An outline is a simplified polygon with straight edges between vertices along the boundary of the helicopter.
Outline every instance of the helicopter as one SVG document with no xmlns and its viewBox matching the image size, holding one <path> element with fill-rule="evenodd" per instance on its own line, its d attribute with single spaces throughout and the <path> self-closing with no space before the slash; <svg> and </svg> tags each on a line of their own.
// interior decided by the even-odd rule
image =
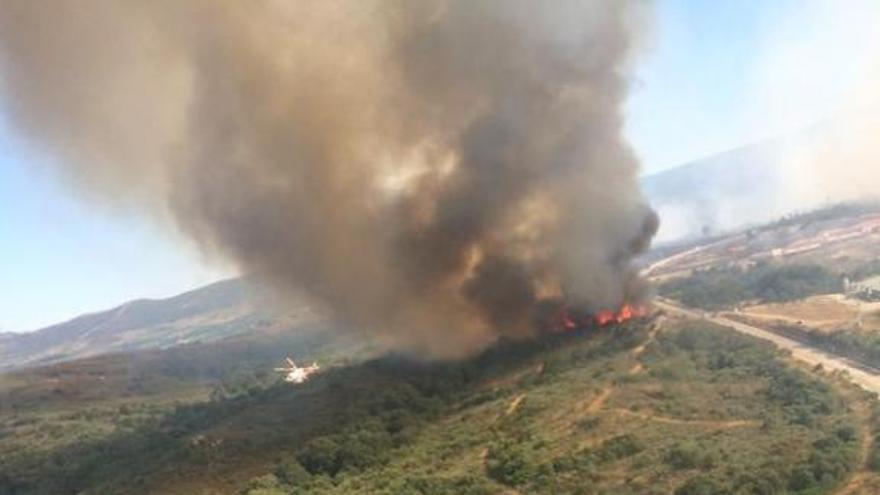
<svg viewBox="0 0 880 495">
<path fill-rule="evenodd" d="M 289 383 L 296 384 L 301 384 L 308 380 L 311 375 L 318 371 L 320 367 L 317 363 L 313 362 L 310 366 L 302 367 L 297 366 L 295 363 L 290 357 L 285 357 L 285 367 L 275 368 L 275 371 L 285 373 L 284 380 Z"/>
</svg>

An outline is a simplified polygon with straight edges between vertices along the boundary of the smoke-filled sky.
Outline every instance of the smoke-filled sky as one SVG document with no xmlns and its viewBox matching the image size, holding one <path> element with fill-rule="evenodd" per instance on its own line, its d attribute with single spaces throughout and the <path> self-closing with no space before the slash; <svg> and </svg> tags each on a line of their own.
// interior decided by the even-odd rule
<svg viewBox="0 0 880 495">
<path fill-rule="evenodd" d="M 865 66 L 864 33 L 871 2 L 719 2 L 658 1 L 652 20 L 638 26 L 639 39 L 626 46 L 602 45 L 637 75 L 617 89 L 613 76 L 563 75 L 568 54 L 555 48 L 542 55 L 547 65 L 518 65 L 515 59 L 492 76 L 491 67 L 455 65 L 456 54 L 436 40 L 467 38 L 473 28 L 450 22 L 445 31 L 422 33 L 416 40 L 435 50 L 433 56 L 447 59 L 457 73 L 439 78 L 432 67 L 377 60 L 376 44 L 387 43 L 369 36 L 369 25 L 358 25 L 358 16 L 350 16 L 351 25 L 338 28 L 345 34 L 365 29 L 359 45 L 328 46 L 328 54 L 338 58 L 342 72 L 365 82 L 357 94 L 338 87 L 322 88 L 315 95 L 314 108 L 291 106 L 284 93 L 264 84 L 261 74 L 276 78 L 290 68 L 253 63 L 253 54 L 267 49 L 260 45 L 260 37 L 249 35 L 261 19 L 252 20 L 256 25 L 229 21 L 222 11 L 215 14 L 216 31 L 191 33 L 223 43 L 223 36 L 243 35 L 249 44 L 228 46 L 230 61 L 219 60 L 211 50 L 187 54 L 198 63 L 171 66 L 163 90 L 171 94 L 192 82 L 187 71 L 197 71 L 204 79 L 200 114 L 209 135 L 201 137 L 200 146 L 184 150 L 175 159 L 203 164 L 233 159 L 235 152 L 267 154 L 268 165 L 246 181 L 252 188 L 275 176 L 270 167 L 278 146 L 270 132 L 280 121 L 283 128 L 290 129 L 282 112 L 273 115 L 272 108 L 243 113 L 240 106 L 254 101 L 305 116 L 311 128 L 342 128 L 345 144 L 368 148 L 377 144 L 356 126 L 382 124 L 384 133 L 395 133 L 392 143 L 411 143 L 412 137 L 404 134 L 424 132 L 436 143 L 408 158 L 417 161 L 443 160 L 434 155 L 453 151 L 459 157 L 488 152 L 480 143 L 500 140 L 502 149 L 542 157 L 575 152 L 560 143 L 544 142 L 516 149 L 506 140 L 537 132 L 540 139 L 553 139 L 551 129 L 576 125 L 614 130 L 614 105 L 624 104 L 625 133 L 641 160 L 643 173 L 671 166 L 825 118 L 841 106 Z M 128 178 L 80 167 L 71 177 L 58 181 L 58 160 L 83 159 L 56 153 L 60 138 L 32 139 L 21 134 L 20 103 L 4 96 L 6 109 L 0 126 L 0 194 L 5 198 L 0 212 L 0 330 L 29 330 L 89 310 L 98 310 L 134 297 L 168 295 L 234 271 L 236 263 L 217 263 L 227 257 L 243 261 L 249 269 L 272 271 L 244 255 L 261 232 L 278 230 L 270 225 L 256 225 L 252 231 L 218 229 L 214 217 L 235 215 L 249 210 L 240 202 L 273 203 L 271 190 L 260 189 L 262 196 L 237 195 L 224 185 L 237 183 L 238 177 L 217 177 L 221 189 L 231 197 L 218 198 L 215 188 L 193 188 L 167 195 L 171 209 L 185 210 L 182 233 L 156 225 L 150 214 L 142 214 L 135 204 L 106 204 L 107 189 L 137 200 L 154 193 L 126 186 Z M 491 93 L 496 81 L 512 76 L 525 78 L 529 70 L 562 71 L 558 77 L 574 77 L 609 98 L 607 109 L 574 99 L 576 109 L 611 116 L 600 124 L 590 124 L 588 116 L 545 113 L 555 102 L 534 94 L 528 83 L 493 102 L 497 108 L 484 112 L 484 122 L 464 129 L 449 121 L 462 118 L 468 99 Z M 508 270 L 507 259 L 526 256 L 530 243 L 507 238 L 520 231 L 512 227 L 495 228 L 490 241 L 483 221 L 493 225 L 505 224 L 502 215 L 493 212 L 515 204 L 518 209 L 531 207 L 506 198 L 536 191 L 533 206 L 547 189 L 514 181 L 498 185 L 497 197 L 479 197 L 488 216 L 471 226 L 477 233 L 454 241 L 482 252 L 495 252 L 504 256 L 486 256 L 482 273 L 507 273 L 500 281 L 508 285 L 522 278 L 519 270 Z M 70 112 L 117 112 L 122 107 L 133 113 L 148 113 L 159 121 L 150 123 L 150 141 L 126 137 L 124 125 L 114 141 L 89 140 L 99 150 L 78 150 L 96 161 L 101 157 L 136 156 L 145 162 L 154 159 L 150 154 L 176 124 L 173 110 L 142 108 L 119 95 L 105 95 L 100 108 L 83 109 L 71 103 Z M 405 89 L 431 80 L 412 101 L 395 102 L 433 112 L 429 126 L 395 116 L 376 120 L 375 101 L 388 104 L 387 73 L 376 68 L 402 70 L 407 74 L 391 80 Z M 350 300 L 337 273 L 309 271 L 307 265 L 290 268 L 295 277 L 312 277 L 323 293 L 318 295 L 337 300 L 354 319 L 374 320 L 358 309 L 377 301 Z M 462 182 L 466 185 L 444 189 L 441 178 L 421 175 L 420 191 L 473 201 L 467 184 L 482 188 L 477 169 Z M 434 236 L 446 239 L 440 227 L 405 237 L 398 249 L 414 258 L 438 254 L 419 245 Z M 570 11 L 563 16 L 551 11 L 545 21 L 596 22 L 585 7 L 589 2 L 562 2 Z M 331 221 L 348 234 L 364 219 L 343 206 Z M 414 171 L 401 170 L 385 183 L 390 195 L 411 185 Z M 353 109 L 354 120 L 337 121 L 339 108 L 327 110 L 322 99 L 341 92 L 342 111 Z M 498 301 L 486 301 L 481 283 L 470 283 L 468 293 L 478 306 L 497 307 Z M 611 155 L 602 158 L 620 162 L 624 170 L 636 165 L 611 139 Z M 357 194 L 350 194 L 351 180 L 327 179 L 330 187 L 356 203 Z M 334 232 L 310 226 L 328 245 L 344 246 Z M 315 12 L 311 27 L 326 32 L 325 19 L 339 20 L 330 13 Z M 547 171 L 528 170 L 529 163 L 513 164 L 517 173 L 510 177 L 537 174 L 539 181 Z M 306 62 L 317 80 L 328 70 L 319 57 Z M 149 78 L 151 70 L 164 71 L 163 67 L 151 65 L 133 71 L 132 81 Z M 101 121 L 108 127 L 79 130 L 79 137 L 115 130 L 111 119 Z M 283 222 L 311 225 L 314 217 L 307 214 L 287 216 Z M 220 254 L 207 263 L 192 237 Z M 512 106 L 502 98 L 534 98 L 534 107 Z M 239 91 L 270 93 L 272 98 L 244 96 L 240 102 L 230 101 Z M 398 285 L 401 268 L 362 276 L 392 277 Z M 456 80 L 486 85 L 471 92 L 455 87 Z M 565 27 L 556 44 L 567 47 L 566 33 L 595 28 Z M 568 267 L 574 262 L 564 249 L 551 258 Z M 834 24 L 851 28 L 826 29 L 827 10 L 833 4 Z M 595 71 L 607 64 L 600 55 L 582 53 L 579 56 L 595 61 Z M 260 136 L 244 135 L 236 126 L 258 125 Z M 588 296 L 595 281 L 570 281 Z M 754 109 L 776 102 L 771 120 Z M 419 272 L 419 279 L 447 285 L 436 274 Z M 318 157 L 334 164 L 352 150 Z M 286 253 L 257 250 L 260 256 L 286 260 Z M 276 205 L 279 209 L 304 207 L 320 198 L 309 198 L 308 202 Z M 163 182 L 169 178 L 150 172 L 138 180 Z M 95 71 L 113 57 L 88 59 Z M 791 91 L 809 73 L 809 90 Z M 495 315 L 490 308 L 482 318 L 520 318 L 522 315 Z M 304 95 L 319 85 L 298 79 Z M 0 86 L 21 84 L 0 73 Z M 449 102 L 446 113 L 424 107 Z M 543 119 L 547 127 L 527 128 L 529 121 Z M 604 19 L 606 31 L 616 29 L 618 20 Z M 400 160 L 399 150 L 387 149 L 389 160 Z M 530 271 L 543 271 L 545 263 L 527 264 Z M 250 226 L 257 217 L 244 215 L 238 220 Z M 263 44 L 285 34 L 266 33 Z M 196 174 L 210 174 L 206 167 L 189 169 Z M 460 212 L 449 211 L 448 222 L 455 222 Z M 198 46 L 194 40 L 175 41 L 189 47 Z M 521 293 L 508 295 L 513 300 L 532 297 Z M 518 31 L 498 31 L 519 40 Z M 236 207 L 224 209 L 226 201 L 239 201 Z M 418 215 L 398 220 L 420 223 Z M 543 34 L 530 34 L 537 47 Z M 419 211 L 417 197 L 408 211 Z M 440 252 L 459 252 L 458 244 Z M 327 150 L 325 142 L 308 149 Z M 487 50 L 502 50 L 507 46 L 486 46 Z M 456 267 L 463 259 L 445 260 Z M 360 98 L 373 98 L 366 108 Z M 769 76 L 768 66 L 781 69 Z M 324 139 L 315 132 L 306 139 Z M 621 33 L 601 33 L 614 39 Z M 400 315 L 402 321 L 411 321 L 411 315 Z M 30 125 L 39 127 L 39 114 Z M 350 254 L 336 252 L 337 260 Z M 174 99 L 164 99 L 173 109 Z"/>
</svg>

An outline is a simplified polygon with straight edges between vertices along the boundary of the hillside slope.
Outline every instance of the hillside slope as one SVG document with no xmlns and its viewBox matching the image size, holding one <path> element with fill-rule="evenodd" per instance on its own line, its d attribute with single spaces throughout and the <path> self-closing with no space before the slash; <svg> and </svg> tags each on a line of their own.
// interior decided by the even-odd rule
<svg viewBox="0 0 880 495">
<path fill-rule="evenodd" d="M 291 308 L 283 318 L 267 309 L 240 278 L 216 283 L 166 299 L 132 301 L 110 310 L 86 315 L 29 333 L 0 335 L 0 370 L 47 364 L 115 352 L 129 352 L 137 350 L 166 348 L 191 343 L 216 341 L 285 319 L 284 325 L 294 324 L 292 320 L 311 321 L 316 317 L 306 305 Z"/>
<path fill-rule="evenodd" d="M 846 481 L 863 460 L 870 430 L 836 389 L 786 364 L 770 347 L 702 322 L 668 321 L 652 325 L 635 322 L 580 334 L 551 335 L 541 341 L 499 346 L 472 360 L 456 363 L 422 364 L 391 356 L 329 369 L 301 387 L 268 383 L 208 401 L 176 405 L 155 400 L 82 406 L 57 404 L 49 411 L 23 403 L 0 415 L 0 437 L 12 440 L 0 452 L 0 493 L 250 494 L 381 494 L 608 493 L 622 494 L 775 493 L 825 494 Z"/>
<path fill-rule="evenodd" d="M 648 201 L 658 212 L 662 220 L 658 240 L 669 241 L 737 227 L 751 223 L 768 221 L 786 212 L 786 203 L 780 192 L 782 177 L 780 143 L 773 141 L 767 141 L 724 152 L 645 177 L 641 181 L 642 187 Z"/>
</svg>

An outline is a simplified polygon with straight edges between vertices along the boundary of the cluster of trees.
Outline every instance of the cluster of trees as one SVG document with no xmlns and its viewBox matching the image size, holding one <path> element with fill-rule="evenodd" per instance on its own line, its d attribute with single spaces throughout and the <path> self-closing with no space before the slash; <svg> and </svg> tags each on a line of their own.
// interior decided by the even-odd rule
<svg viewBox="0 0 880 495">
<path fill-rule="evenodd" d="M 115 493 L 149 491 L 152 482 L 173 476 L 187 476 L 207 465 L 218 470 L 238 464 L 238 460 L 280 451 L 285 460 L 277 469 L 253 480 L 246 492 L 264 493 L 321 493 L 349 478 L 383 467 L 400 449 L 410 445 L 422 426 L 454 407 L 473 407 L 498 397 L 496 392 L 473 387 L 497 375 L 503 375 L 549 349 L 562 348 L 577 336 L 563 335 L 540 342 L 520 342 L 504 344 L 470 360 L 453 363 L 423 363 L 392 355 L 344 368 L 331 368 L 302 387 L 294 388 L 241 368 L 226 374 L 209 401 L 191 404 L 167 404 L 162 407 L 116 406 L 108 419 L 119 428 L 109 435 L 81 440 L 50 452 L 27 451 L 14 458 L 0 458 L 0 470 L 8 474 L 10 486 L 23 487 L 14 493 L 53 493 L 63 489 Z M 425 493 L 494 493 L 484 487 L 491 482 L 484 477 L 479 484 L 467 477 L 402 476 L 392 480 L 400 493 L 413 493 L 412 487 L 425 486 Z M 209 433 L 219 425 L 239 429 L 234 439 L 225 438 L 223 442 L 213 442 Z"/>
<path fill-rule="evenodd" d="M 747 270 L 736 266 L 728 267 L 718 267 L 697 271 L 689 277 L 670 281 L 659 286 L 660 293 L 690 306 L 710 310 L 724 309 L 746 301 L 771 302 L 785 302 L 800 299 L 813 295 L 838 292 L 842 290 L 842 279 L 823 267 L 816 265 L 778 265 L 763 263 Z"/>
<path fill-rule="evenodd" d="M 580 492 L 589 493 L 589 489 L 599 478 L 601 470 L 613 463 L 635 456 L 644 450 L 643 442 L 636 436 L 628 433 L 614 436 L 603 441 L 598 446 L 561 454 L 554 453 L 542 439 L 538 431 L 541 425 L 536 425 L 529 421 L 529 413 L 524 413 L 505 418 L 497 428 L 486 455 L 486 475 L 500 484 L 529 493 L 569 493 Z"/>
<path fill-rule="evenodd" d="M 880 334 L 847 329 L 838 330 L 829 332 L 800 326 L 784 325 L 778 325 L 775 330 L 791 338 L 807 343 L 812 346 L 824 349 L 831 353 L 841 356 L 870 367 L 880 368 Z"/>
<path fill-rule="evenodd" d="M 245 375 L 243 388 L 199 404 L 169 406 L 157 416 L 145 405 L 114 406 L 118 418 L 138 418 L 131 427 L 120 428 L 109 438 L 87 440 L 52 453 L 0 460 L 0 494 L 81 492 L 134 493 L 158 491 L 153 482 L 183 477 L 204 477 L 235 466 L 243 458 L 265 463 L 265 472 L 239 487 L 247 495 L 370 493 L 441 495 L 484 495 L 514 489 L 524 493 L 589 493 L 606 491 L 621 473 L 639 473 L 649 468 L 684 495 L 707 493 L 810 493 L 838 482 L 854 465 L 855 430 L 837 419 L 844 408 L 829 386 L 783 364 L 771 348 L 700 322 L 661 334 L 642 356 L 647 371 L 634 378 L 625 371 L 631 367 L 629 348 L 644 342 L 645 327 L 600 330 L 588 336 L 564 334 L 537 342 L 509 343 L 464 362 L 424 364 L 392 356 L 349 367 L 330 369 L 300 388 L 262 383 Z M 617 387 L 626 388 L 623 377 L 664 386 L 674 381 L 711 388 L 728 379 L 732 389 L 747 383 L 759 383 L 743 407 L 763 407 L 772 418 L 761 432 L 736 430 L 745 443 L 766 437 L 790 443 L 797 429 L 806 443 L 796 452 L 772 456 L 770 441 L 738 457 L 725 448 L 729 437 L 699 436 L 696 431 L 679 432 L 667 440 L 668 424 L 653 430 L 650 421 L 631 431 L 616 431 L 612 419 L 600 412 L 573 422 L 575 434 L 596 439 L 589 443 L 560 441 L 547 435 L 547 410 L 575 407 L 564 398 L 582 391 L 589 380 L 618 380 Z M 486 448 L 484 457 L 443 471 L 424 461 L 440 450 L 454 457 Z M 514 394 L 528 394 L 514 411 L 498 416 L 510 403 Z M 658 370 L 679 367 L 684 371 L 667 380 Z M 223 443 L 212 442 L 211 434 L 219 429 L 227 433 Z M 504 378 L 504 391 L 493 390 L 485 384 Z M 756 456 L 769 460 L 758 469 L 751 463 Z M 442 428 L 442 440 L 425 440 Z M 659 399 L 640 410 L 649 411 L 660 404 Z M 694 400 L 672 394 L 670 400 Z M 471 424 L 471 414 L 485 416 Z"/>
<path fill-rule="evenodd" d="M 398 473 L 399 475 L 387 480 L 387 487 L 381 492 L 390 495 L 493 495 L 498 493 L 497 487 L 488 482 L 482 477 L 471 475 L 452 476 L 408 475 L 404 473 Z M 250 480 L 242 491 L 242 495 L 315 495 L 339 493 L 333 480 L 327 477 L 313 477 L 293 481 L 277 472 L 256 477 Z M 361 493 L 358 489 L 347 493 Z"/>
<path fill-rule="evenodd" d="M 688 442 L 678 442 L 671 447 L 666 454 L 664 460 L 671 468 L 678 471 L 699 469 L 703 470 L 710 469 L 716 466 L 717 462 L 716 452 L 708 451 L 695 442 L 690 441 Z"/>
<path fill-rule="evenodd" d="M 160 415 L 138 415 L 137 421 L 128 421 L 135 411 L 128 405 L 115 410 L 112 416 L 120 427 L 111 435 L 98 438 L 86 438 L 51 452 L 28 449 L 13 457 L 0 459 L 0 468 L 10 480 L 7 485 L 19 487 L 15 493 L 59 493 L 65 490 L 85 491 L 99 487 L 109 493 L 134 493 L 165 470 L 184 472 L 183 466 L 195 466 L 208 461 L 219 466 L 237 463 L 242 456 L 252 456 L 265 451 L 303 446 L 291 454 L 310 476 L 330 477 L 342 472 L 360 470 L 386 461 L 394 447 L 406 441 L 414 426 L 439 411 L 445 401 L 438 398 L 452 392 L 461 379 L 447 369 L 413 371 L 409 380 L 391 376 L 395 365 L 378 361 L 349 369 L 331 371 L 304 389 L 295 389 L 283 384 L 259 388 L 251 385 L 246 393 L 197 404 L 168 405 Z M 216 443 L 195 441 L 219 423 L 232 420 L 243 424 L 242 439 L 235 442 Z M 280 428 L 274 423 L 266 423 L 264 413 L 268 406 L 281 415 L 291 415 L 290 427 Z M 297 402 L 297 407 L 285 408 L 280 405 L 291 401 Z"/>
<path fill-rule="evenodd" d="M 690 478 L 675 491 L 675 495 L 733 495 L 739 493 L 770 495 L 782 493 L 803 494 L 824 493 L 838 485 L 852 470 L 855 460 L 855 437 L 850 437 L 847 429 L 841 429 L 842 434 L 826 437 L 814 442 L 812 446 L 813 451 L 806 460 L 794 466 L 764 467 L 748 473 L 741 473 L 732 479 L 717 473 L 704 473 Z M 675 457 L 680 466 L 696 466 L 692 463 L 699 459 L 698 454 L 691 453 L 692 458 Z"/>
<path fill-rule="evenodd" d="M 874 408 L 871 420 L 872 422 L 874 435 L 872 447 L 867 462 L 867 466 L 873 471 L 880 472 L 880 404 L 874 401 Z"/>
<path fill-rule="evenodd" d="M 511 487 L 546 486 L 555 475 L 554 465 L 550 463 L 546 452 L 538 446 L 534 439 L 524 439 L 516 440 L 505 436 L 496 440 L 488 450 L 487 459 L 487 473 L 492 479 Z"/>
<path fill-rule="evenodd" d="M 856 464 L 857 432 L 851 425 L 830 420 L 846 409 L 828 385 L 782 363 L 771 348 L 738 335 L 695 324 L 663 336 L 648 354 L 657 359 L 692 362 L 694 373 L 678 379 L 695 380 L 709 372 L 742 380 L 745 375 L 764 384 L 759 393 L 768 417 L 761 436 L 773 436 L 799 428 L 818 433 L 807 444 L 783 456 L 769 457 L 764 466 L 751 465 L 755 451 L 737 459 L 718 442 L 708 445 L 695 439 L 678 440 L 659 448 L 638 433 L 619 432 L 590 447 L 569 450 L 547 443 L 539 418 L 540 407 L 527 398 L 514 413 L 500 418 L 491 430 L 483 464 L 484 477 L 476 473 L 457 475 L 408 471 L 388 464 L 391 457 L 404 456 L 417 445 L 418 433 L 401 435 L 399 418 L 406 415 L 408 424 L 421 424 L 425 414 L 448 414 L 450 404 L 475 406 L 498 397 L 467 391 L 462 397 L 445 388 L 473 383 L 469 366 L 435 367 L 428 373 L 408 373 L 417 378 L 409 391 L 398 390 L 371 403 L 365 413 L 336 431 L 314 437 L 272 472 L 254 479 L 243 492 L 248 495 L 272 495 L 310 493 L 341 493 L 348 489 L 381 487 L 384 494 L 495 494 L 507 487 L 525 493 L 599 493 L 607 480 L 607 473 L 648 468 L 682 480 L 674 493 L 682 495 L 753 493 L 820 493 L 840 483 Z M 630 347 L 630 339 L 622 336 L 599 346 L 574 346 L 546 355 L 552 373 L 520 383 L 531 391 L 528 397 L 539 397 L 538 390 L 555 380 L 553 376 L 604 360 L 610 350 Z M 606 426 L 596 415 L 580 420 L 576 427 L 589 435 Z M 480 358 L 499 365 L 503 359 L 496 355 Z M 421 403 L 414 409 L 404 405 Z"/>
<path fill-rule="evenodd" d="M 687 495 L 752 493 L 761 494 L 793 493 L 802 494 L 823 493 L 840 483 L 856 467 L 858 435 L 854 425 L 840 419 L 848 408 L 828 384 L 782 362 L 772 348 L 740 335 L 694 323 L 682 327 L 678 332 L 662 336 L 653 351 L 656 356 L 674 356 L 684 353 L 697 366 L 688 374 L 676 374 L 678 381 L 687 381 L 706 372 L 716 374 L 716 379 L 726 376 L 746 376 L 763 385 L 758 389 L 762 407 L 758 412 L 763 420 L 762 435 L 772 436 L 782 431 L 798 430 L 803 437 L 810 437 L 809 432 L 816 432 L 801 451 L 780 452 L 771 460 L 759 466 L 748 466 L 749 458 L 731 458 L 732 454 L 694 441 L 678 441 L 665 451 L 663 461 L 671 470 L 695 473 L 676 489 L 676 495 Z"/>
</svg>

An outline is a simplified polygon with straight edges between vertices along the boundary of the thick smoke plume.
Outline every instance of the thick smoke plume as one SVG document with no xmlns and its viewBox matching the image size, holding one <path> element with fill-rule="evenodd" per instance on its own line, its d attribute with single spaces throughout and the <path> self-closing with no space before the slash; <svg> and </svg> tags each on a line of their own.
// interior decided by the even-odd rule
<svg viewBox="0 0 880 495">
<path fill-rule="evenodd" d="M 656 218 L 643 203 L 636 183 L 637 161 L 620 137 L 621 111 L 632 40 L 633 5 L 618 1 L 553 0 L 493 0 L 157 1 L 75 0 L 60 2 L 1 0 L 0 11 L 0 71 L 7 112 L 21 131 L 57 154 L 66 174 L 91 193 L 134 200 L 169 215 L 209 252 L 234 260 L 243 272 L 271 282 L 282 293 L 304 288 L 351 327 L 368 329 L 403 348 L 433 356 L 459 356 L 478 349 L 501 336 L 528 336 L 542 327 L 564 299 L 587 310 L 619 306 L 634 286 L 630 259 L 646 247 L 656 228 Z"/>
</svg>

